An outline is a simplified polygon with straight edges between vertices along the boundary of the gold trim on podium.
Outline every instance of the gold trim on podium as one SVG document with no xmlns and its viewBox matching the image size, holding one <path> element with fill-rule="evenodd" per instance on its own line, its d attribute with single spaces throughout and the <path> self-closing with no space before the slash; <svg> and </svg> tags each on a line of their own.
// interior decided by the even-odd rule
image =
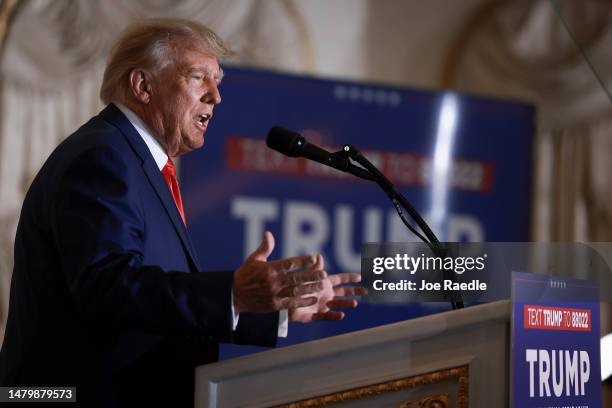
<svg viewBox="0 0 612 408">
<path fill-rule="evenodd" d="M 386 393 L 415 388 L 421 386 L 450 380 L 454 380 L 457 386 L 457 408 L 467 408 L 469 399 L 469 369 L 466 365 L 413 376 L 338 392 L 331 394 L 302 400 L 278 406 L 278 408 L 303 408 L 318 407 L 365 398 Z M 451 408 L 449 395 L 437 393 L 414 401 L 408 401 L 401 404 L 398 408 Z"/>
</svg>

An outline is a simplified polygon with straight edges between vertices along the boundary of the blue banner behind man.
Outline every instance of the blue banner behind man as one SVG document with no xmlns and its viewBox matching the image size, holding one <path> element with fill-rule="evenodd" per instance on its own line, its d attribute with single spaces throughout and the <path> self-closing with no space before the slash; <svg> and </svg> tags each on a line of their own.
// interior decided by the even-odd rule
<svg viewBox="0 0 612 408">
<path fill-rule="evenodd" d="M 416 240 L 406 229 L 383 193 L 376 185 L 305 160 L 285 157 L 266 148 L 265 137 L 271 126 L 278 125 L 301 132 L 310 141 L 335 152 L 345 143 L 355 144 L 408 197 L 429 222 L 440 239 L 448 241 L 528 241 L 529 235 L 530 201 L 532 173 L 531 159 L 534 110 L 527 104 L 486 99 L 446 92 L 415 90 L 372 84 L 325 80 L 230 68 L 222 85 L 223 109 L 218 109 L 204 148 L 184 158 L 182 186 L 189 226 L 205 270 L 232 267 L 239 265 L 236 254 L 247 255 L 259 243 L 264 230 L 271 230 L 277 238 L 276 256 L 290 256 L 306 253 L 322 253 L 330 273 L 360 270 L 360 246 L 362 242 L 403 241 Z M 302 327 L 293 325 L 284 345 L 401 320 L 432 312 L 430 307 L 363 305 L 340 325 L 316 324 Z"/>
</svg>

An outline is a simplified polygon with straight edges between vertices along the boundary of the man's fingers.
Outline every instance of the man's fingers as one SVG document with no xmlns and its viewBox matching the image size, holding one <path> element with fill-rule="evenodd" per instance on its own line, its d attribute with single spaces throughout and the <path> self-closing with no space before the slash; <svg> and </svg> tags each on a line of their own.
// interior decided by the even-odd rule
<svg viewBox="0 0 612 408">
<path fill-rule="evenodd" d="M 352 286 L 342 286 L 338 287 L 334 287 L 334 295 L 339 297 L 346 296 L 363 296 L 367 294 L 367 292 L 366 288 L 362 287 Z"/>
<path fill-rule="evenodd" d="M 324 264 L 324 259 L 322 255 L 318 254 L 316 257 L 316 262 L 315 266 L 316 266 L 320 269 L 324 269 L 325 265 Z"/>
<path fill-rule="evenodd" d="M 346 308 L 350 309 L 355 308 L 357 307 L 358 303 L 356 300 L 352 299 L 335 299 L 328 302 L 327 301 L 327 306 L 330 308 Z"/>
<path fill-rule="evenodd" d="M 312 316 L 312 320 L 314 321 L 329 320 L 341 320 L 345 317 L 343 312 L 335 311 L 327 311 L 329 312 L 321 313 L 317 313 Z"/>
<path fill-rule="evenodd" d="M 275 241 L 273 235 L 270 231 L 265 231 L 263 237 L 262 241 L 259 247 L 253 252 L 248 256 L 247 261 L 261 261 L 265 262 L 272 252 L 275 246 Z"/>
<path fill-rule="evenodd" d="M 279 297 L 297 297 L 301 296 L 315 293 L 319 292 L 323 290 L 323 281 L 317 281 L 304 284 L 300 284 L 287 287 L 280 291 L 278 294 Z"/>
<path fill-rule="evenodd" d="M 361 277 L 360 273 L 341 273 L 337 274 L 329 275 L 329 279 L 333 287 L 341 284 L 350 283 L 354 283 L 361 282 Z"/>
<path fill-rule="evenodd" d="M 324 279 L 328 276 L 326 271 L 318 269 L 311 269 L 301 272 L 295 272 L 286 274 L 286 285 L 297 285 L 308 282 L 320 281 Z"/>
<path fill-rule="evenodd" d="M 318 264 L 318 256 L 307 255 L 305 256 L 301 256 L 282 259 L 269 262 L 269 265 L 273 268 L 281 272 L 290 272 L 296 270 L 302 269 L 311 268 Z M 321 267 L 316 269 L 323 269 Z"/>
<path fill-rule="evenodd" d="M 292 309 L 311 306 L 317 303 L 318 299 L 314 297 L 300 297 L 284 298 L 280 303 L 279 309 Z"/>
<path fill-rule="evenodd" d="M 313 321 L 328 320 L 339 320 L 343 319 L 345 315 L 344 312 L 333 310 L 326 310 L 326 311 L 313 314 L 312 319 Z M 332 300 L 328 302 L 326 306 L 329 308 L 340 309 L 338 308 L 351 309 L 357 307 L 358 304 L 357 301 L 350 299 L 341 299 L 337 300 Z"/>
</svg>

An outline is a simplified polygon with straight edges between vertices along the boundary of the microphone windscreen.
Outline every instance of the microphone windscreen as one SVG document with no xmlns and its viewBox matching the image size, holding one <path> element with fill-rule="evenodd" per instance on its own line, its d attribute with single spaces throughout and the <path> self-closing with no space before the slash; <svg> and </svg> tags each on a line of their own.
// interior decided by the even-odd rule
<svg viewBox="0 0 612 408">
<path fill-rule="evenodd" d="M 299 134 L 290 130 L 275 126 L 270 129 L 267 136 L 266 143 L 268 147 L 279 152 L 292 157 L 299 157 L 301 149 L 305 143 L 305 139 Z"/>
</svg>

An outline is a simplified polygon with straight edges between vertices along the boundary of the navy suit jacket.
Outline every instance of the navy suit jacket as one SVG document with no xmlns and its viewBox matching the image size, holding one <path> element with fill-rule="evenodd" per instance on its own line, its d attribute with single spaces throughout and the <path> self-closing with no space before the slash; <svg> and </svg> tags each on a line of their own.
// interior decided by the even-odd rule
<svg viewBox="0 0 612 408">
<path fill-rule="evenodd" d="M 232 271 L 201 273 L 195 250 L 162 175 L 144 141 L 120 110 L 111 104 L 70 136 L 55 149 L 34 180 L 25 198 L 17 231 L 8 323 L 0 359 L 0 384 L 4 386 L 75 386 L 78 406 L 193 406 L 194 366 L 217 361 L 219 341 L 274 346 L 277 337 L 278 314 L 241 314 L 237 331 L 232 330 L 231 301 Z"/>
</svg>

